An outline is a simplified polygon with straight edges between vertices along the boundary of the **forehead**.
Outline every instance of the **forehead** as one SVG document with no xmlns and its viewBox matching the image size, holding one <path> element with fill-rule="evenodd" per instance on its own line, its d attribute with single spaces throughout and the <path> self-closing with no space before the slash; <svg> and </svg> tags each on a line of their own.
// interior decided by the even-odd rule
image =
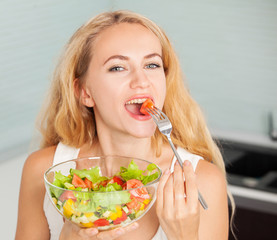
<svg viewBox="0 0 277 240">
<path fill-rule="evenodd" d="M 157 53 L 161 55 L 162 53 L 162 49 L 159 38 L 155 34 L 145 27 L 139 24 L 135 23 L 121 23 L 110 27 L 101 32 L 97 37 L 93 47 L 93 56 L 107 55 L 114 54 L 121 54 L 125 55 L 132 54 L 136 50 L 139 49 L 141 54 Z"/>
</svg>

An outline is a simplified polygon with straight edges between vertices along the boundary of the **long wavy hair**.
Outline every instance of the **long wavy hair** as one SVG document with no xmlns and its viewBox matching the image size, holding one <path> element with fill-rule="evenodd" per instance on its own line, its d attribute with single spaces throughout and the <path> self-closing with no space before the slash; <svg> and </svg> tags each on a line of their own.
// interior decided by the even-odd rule
<svg viewBox="0 0 277 240">
<path fill-rule="evenodd" d="M 80 90 L 84 82 L 84 77 L 88 69 L 90 61 L 93 56 L 93 49 L 94 43 L 98 35 L 104 30 L 116 24 L 124 23 L 139 24 L 145 27 L 155 34 L 160 41 L 162 49 L 162 57 L 166 79 L 166 85 L 167 91 L 163 109 L 164 113 L 168 116 L 173 125 L 172 138 L 173 143 L 188 150 L 190 152 L 201 156 L 206 160 L 213 163 L 219 167 L 226 177 L 224 161 L 217 145 L 212 138 L 207 126 L 199 105 L 194 101 L 190 95 L 187 87 L 184 83 L 184 79 L 178 59 L 172 46 L 164 31 L 153 22 L 147 18 L 138 14 L 128 11 L 115 11 L 102 13 L 93 18 L 79 28 L 66 45 L 53 75 L 53 79 L 52 84 L 44 112 L 41 116 L 40 121 L 40 130 L 43 136 L 41 144 L 42 148 L 58 144 L 60 142 L 78 148 L 87 143 L 94 143 L 97 139 L 96 125 L 94 115 L 93 108 L 87 108 L 81 102 L 80 97 L 76 96 L 76 91 Z M 152 139 L 152 143 L 156 150 L 156 155 L 160 156 L 162 146 L 167 140 L 157 129 Z M 229 194 L 232 203 L 233 203 L 232 196 Z"/>
</svg>

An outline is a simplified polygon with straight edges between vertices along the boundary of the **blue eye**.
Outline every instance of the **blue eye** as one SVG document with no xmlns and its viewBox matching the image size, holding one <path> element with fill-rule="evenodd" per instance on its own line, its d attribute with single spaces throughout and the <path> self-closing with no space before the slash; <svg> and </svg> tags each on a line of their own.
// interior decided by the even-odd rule
<svg viewBox="0 0 277 240">
<path fill-rule="evenodd" d="M 111 72 L 119 72 L 124 70 L 124 68 L 119 66 L 115 66 L 111 68 L 108 70 Z"/>
<path fill-rule="evenodd" d="M 160 65 L 152 63 L 147 65 L 146 64 L 146 68 L 151 69 L 159 68 L 160 66 Z"/>
</svg>

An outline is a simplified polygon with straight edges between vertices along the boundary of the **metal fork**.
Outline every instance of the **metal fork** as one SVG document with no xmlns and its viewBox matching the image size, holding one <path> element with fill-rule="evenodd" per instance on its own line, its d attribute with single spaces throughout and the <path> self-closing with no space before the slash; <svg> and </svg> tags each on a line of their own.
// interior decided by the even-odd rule
<svg viewBox="0 0 277 240">
<path fill-rule="evenodd" d="M 160 132 L 166 136 L 175 155 L 182 169 L 183 169 L 183 163 L 172 141 L 170 136 L 172 129 L 172 125 L 170 121 L 166 115 L 159 109 L 155 107 L 151 108 L 146 107 L 145 109 L 149 114 L 152 118 L 156 124 Z M 199 191 L 198 189 L 198 199 L 204 210 L 208 209 L 208 206 L 206 202 Z"/>
</svg>

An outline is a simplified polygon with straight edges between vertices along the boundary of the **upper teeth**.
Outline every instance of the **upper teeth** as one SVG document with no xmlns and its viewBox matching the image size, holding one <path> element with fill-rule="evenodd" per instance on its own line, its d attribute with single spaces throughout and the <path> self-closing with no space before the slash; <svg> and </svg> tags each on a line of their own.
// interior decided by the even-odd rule
<svg viewBox="0 0 277 240">
<path fill-rule="evenodd" d="M 128 104 L 140 104 L 146 101 L 148 99 L 146 98 L 143 98 L 139 99 L 133 99 L 125 103 Z"/>
</svg>

